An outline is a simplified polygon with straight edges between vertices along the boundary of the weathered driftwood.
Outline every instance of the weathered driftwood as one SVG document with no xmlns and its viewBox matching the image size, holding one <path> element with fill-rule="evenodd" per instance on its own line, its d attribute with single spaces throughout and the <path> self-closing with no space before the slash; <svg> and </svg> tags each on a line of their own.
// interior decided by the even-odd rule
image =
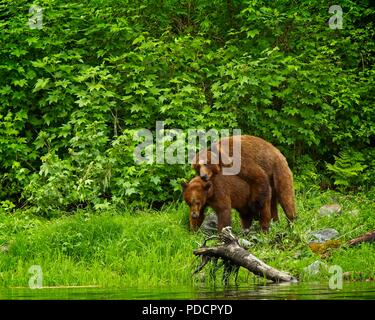
<svg viewBox="0 0 375 320">
<path fill-rule="evenodd" d="M 245 268 L 257 275 L 276 282 L 288 282 L 297 281 L 297 279 L 285 272 L 276 269 L 266 264 L 250 253 L 239 244 L 238 240 L 231 231 L 231 227 L 224 227 L 218 237 L 221 242 L 218 246 L 212 247 L 206 247 L 204 242 L 203 247 L 196 249 L 193 253 L 198 256 L 202 256 L 202 265 L 195 271 L 198 272 L 203 269 L 203 268 L 212 257 L 214 259 L 221 258 L 226 264 L 230 263 L 235 268 L 240 266 Z"/>
<path fill-rule="evenodd" d="M 347 242 L 350 245 L 355 245 L 360 243 L 365 242 L 375 241 L 375 230 L 368 232 L 356 238 L 352 239 Z"/>
</svg>

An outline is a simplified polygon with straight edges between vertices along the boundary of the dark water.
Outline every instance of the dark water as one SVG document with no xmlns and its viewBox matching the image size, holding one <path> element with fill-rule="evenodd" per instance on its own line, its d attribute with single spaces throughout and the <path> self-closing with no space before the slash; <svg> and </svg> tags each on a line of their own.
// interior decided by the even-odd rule
<svg viewBox="0 0 375 320">
<path fill-rule="evenodd" d="M 69 299 L 82 300 L 107 300 L 156 299 L 154 300 L 165 299 L 237 299 L 249 299 L 256 300 L 261 299 L 294 300 L 307 299 L 311 300 L 322 299 L 338 299 L 375 300 L 375 282 L 343 282 L 343 289 L 337 290 L 328 289 L 328 283 L 298 283 L 259 285 L 255 285 L 243 287 L 212 288 L 196 287 L 174 289 L 172 288 L 73 288 L 44 288 L 40 289 L 18 288 L 4 288 L 0 289 L 0 299 L 15 299 L 32 300 L 36 299 L 55 300 L 64 300 Z"/>
</svg>

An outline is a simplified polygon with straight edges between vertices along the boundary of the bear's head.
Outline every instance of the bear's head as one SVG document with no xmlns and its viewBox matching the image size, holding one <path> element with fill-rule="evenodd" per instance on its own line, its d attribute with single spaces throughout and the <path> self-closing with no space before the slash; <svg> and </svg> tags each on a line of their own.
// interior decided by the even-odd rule
<svg viewBox="0 0 375 320">
<path fill-rule="evenodd" d="M 216 174 L 221 173 L 224 175 L 236 175 L 240 173 L 241 169 L 242 155 L 242 139 L 240 134 L 235 136 L 224 138 L 217 142 L 211 144 L 210 148 L 206 148 L 199 151 L 192 160 L 192 167 L 203 180 L 208 181 Z"/>
<path fill-rule="evenodd" d="M 210 180 L 214 175 L 220 173 L 221 169 L 219 158 L 216 154 L 211 151 L 204 150 L 200 152 L 193 158 L 192 165 L 193 168 L 200 177 L 202 180 L 206 181 Z"/>
<path fill-rule="evenodd" d="M 182 183 L 183 192 L 183 196 L 185 201 L 190 209 L 189 215 L 190 227 L 191 230 L 196 230 L 200 227 L 203 222 L 204 218 L 204 211 L 208 200 L 213 194 L 213 186 L 211 181 L 204 181 L 199 177 L 195 177 L 188 183 Z"/>
</svg>

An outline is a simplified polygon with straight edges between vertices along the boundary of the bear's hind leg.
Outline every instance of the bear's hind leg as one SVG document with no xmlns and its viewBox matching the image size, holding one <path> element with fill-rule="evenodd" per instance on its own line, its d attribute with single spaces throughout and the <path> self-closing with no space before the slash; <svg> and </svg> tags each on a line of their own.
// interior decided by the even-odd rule
<svg viewBox="0 0 375 320">
<path fill-rule="evenodd" d="M 271 213 L 272 190 L 269 184 L 267 184 L 268 190 L 268 191 L 260 201 L 261 201 L 262 205 L 260 209 L 260 221 L 261 227 L 263 232 L 268 232 L 272 216 Z"/>
<path fill-rule="evenodd" d="M 278 221 L 279 219 L 278 215 L 277 200 L 277 196 L 275 188 L 272 188 L 271 208 L 271 217 L 273 221 Z"/>
<path fill-rule="evenodd" d="M 265 202 L 261 210 L 261 221 L 260 219 L 261 227 L 263 232 L 268 232 L 271 220 L 270 200 Z"/>
<path fill-rule="evenodd" d="M 241 226 L 242 226 L 243 233 L 247 234 L 250 230 L 252 223 L 253 217 L 254 215 L 251 209 L 241 209 L 240 212 Z"/>
<path fill-rule="evenodd" d="M 277 196 L 277 198 L 281 205 L 289 221 L 293 221 L 296 217 L 295 200 L 295 196 L 293 182 L 293 177 L 291 172 L 287 164 L 279 165 L 274 176 L 275 189 Z"/>
<path fill-rule="evenodd" d="M 254 165 L 250 167 L 245 166 L 241 168 L 241 173 L 238 175 L 249 184 L 251 192 L 250 198 L 248 202 L 248 207 L 253 209 L 253 213 L 259 213 L 264 206 L 265 201 L 271 201 L 271 194 L 272 190 L 270 186 L 270 182 L 268 177 L 264 170 L 258 165 Z M 268 207 L 270 210 L 270 202 Z"/>
</svg>

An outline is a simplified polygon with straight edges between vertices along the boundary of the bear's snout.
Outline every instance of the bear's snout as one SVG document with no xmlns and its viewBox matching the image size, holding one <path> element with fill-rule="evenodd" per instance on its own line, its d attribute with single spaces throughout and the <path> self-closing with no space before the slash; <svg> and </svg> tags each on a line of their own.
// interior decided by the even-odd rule
<svg viewBox="0 0 375 320">
<path fill-rule="evenodd" d="M 204 174 L 200 176 L 202 180 L 207 181 L 208 181 L 209 178 L 207 174 Z"/>
<path fill-rule="evenodd" d="M 191 215 L 193 219 L 197 219 L 199 217 L 199 213 L 197 212 L 192 212 Z"/>
</svg>

